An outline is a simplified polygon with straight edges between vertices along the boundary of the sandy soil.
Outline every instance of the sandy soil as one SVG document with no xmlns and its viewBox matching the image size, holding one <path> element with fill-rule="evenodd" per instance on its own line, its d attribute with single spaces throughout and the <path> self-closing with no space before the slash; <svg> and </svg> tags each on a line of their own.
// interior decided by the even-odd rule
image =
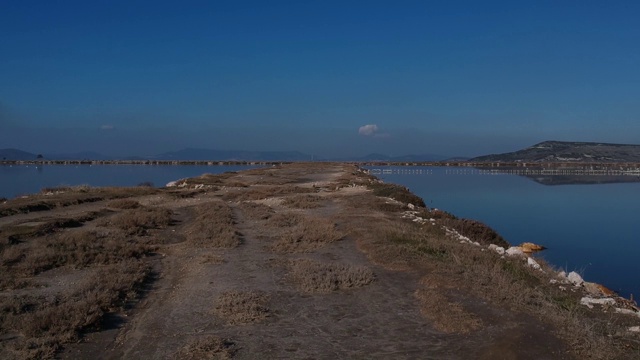
<svg viewBox="0 0 640 360">
<path fill-rule="evenodd" d="M 384 217 L 404 221 L 399 216 L 386 214 L 373 209 L 350 216 L 349 201 L 363 201 L 374 196 L 366 188 L 341 185 L 339 180 L 354 169 L 347 165 L 294 166 L 248 171 L 234 175 L 233 180 L 251 186 L 237 187 L 222 184 L 183 199 L 160 193 L 136 198 L 143 205 L 171 209 L 175 225 L 152 231 L 158 250 L 146 260 L 152 265 L 156 275 L 140 301 L 130 309 L 108 314 L 100 331 L 86 332 L 79 343 L 66 344 L 57 357 L 64 359 L 163 359 L 190 358 L 285 359 L 553 359 L 571 358 L 568 345 L 556 336 L 554 328 L 531 316 L 501 308 L 466 292 L 460 287 L 432 289 L 432 294 L 448 299 L 454 298 L 468 317 L 478 320 L 476 325 L 447 332 L 436 326 L 416 295 L 435 268 L 403 269 L 373 261 L 366 252 L 367 233 L 349 231 L 363 227 Z M 276 214 L 297 215 L 334 222 L 342 236 L 339 240 L 286 251 L 278 250 L 276 245 L 287 231 L 270 223 Z M 237 247 L 225 248 L 197 245 L 190 241 L 190 230 L 199 206 L 207 207 L 214 203 L 229 206 L 240 242 Z M 373 272 L 373 280 L 341 286 L 343 280 L 335 280 L 336 288 L 326 291 L 304 291 L 292 275 L 291 265 L 300 259 Z M 257 305 L 244 303 L 259 315 L 244 322 L 232 321 L 216 312 L 216 301 L 229 292 L 244 294 L 259 294 L 266 302 Z M 43 218 L 70 217 L 105 208 L 105 201 L 0 218 L 0 226 Z M 283 200 L 294 195 L 277 192 L 276 187 L 293 187 L 315 189 L 313 195 L 319 197 L 318 206 L 297 208 L 285 205 Z M 226 339 L 222 349 L 205 350 L 189 344 L 204 343 L 210 339 Z M 261 189 L 268 191 L 264 197 L 246 195 Z M 250 204 L 263 204 L 259 211 L 250 211 Z"/>
</svg>

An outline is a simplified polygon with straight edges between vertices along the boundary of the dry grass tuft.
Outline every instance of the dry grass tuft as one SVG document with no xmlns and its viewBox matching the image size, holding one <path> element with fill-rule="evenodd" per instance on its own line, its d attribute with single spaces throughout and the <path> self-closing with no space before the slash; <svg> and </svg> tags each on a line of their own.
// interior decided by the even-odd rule
<svg viewBox="0 0 640 360">
<path fill-rule="evenodd" d="M 290 261 L 287 265 L 291 279 L 302 292 L 309 293 L 329 293 L 335 291 L 354 288 L 358 288 L 369 284 L 375 280 L 375 275 L 369 268 L 362 266 L 354 266 L 345 264 L 321 262 L 308 259 L 298 259 Z"/>
<path fill-rule="evenodd" d="M 285 196 L 285 195 L 298 194 L 313 193 L 317 191 L 313 188 L 288 185 L 279 186 L 261 185 L 257 185 L 241 191 L 231 191 L 223 195 L 223 200 L 243 201 L 260 200 L 272 197 Z"/>
<path fill-rule="evenodd" d="M 137 298 L 150 273 L 150 268 L 141 262 L 133 260 L 105 267 L 97 271 L 80 286 L 65 293 L 47 297 L 30 295 L 18 296 L 0 295 L 0 328 L 4 334 L 19 334 L 23 336 L 14 338 L 4 344 L 19 358 L 52 358 L 64 343 L 76 341 L 80 338 L 83 331 L 90 329 L 99 329 L 104 315 L 120 309 Z"/>
<path fill-rule="evenodd" d="M 374 195 L 382 197 L 389 197 L 406 204 L 410 203 L 416 206 L 422 207 L 426 207 L 425 203 L 421 198 L 414 194 L 409 191 L 409 189 L 403 186 L 394 184 L 378 182 L 372 182 L 366 185 L 373 191 Z"/>
<path fill-rule="evenodd" d="M 96 188 L 82 187 L 77 188 L 65 188 L 59 191 L 31 195 L 23 198 L 16 198 L 0 204 L 0 217 L 37 211 L 42 211 L 79 204 L 104 200 L 115 199 L 154 194 L 159 193 L 158 189 L 147 187 L 129 187 L 125 188 L 113 187 Z"/>
<path fill-rule="evenodd" d="M 339 240 L 343 238 L 344 234 L 337 230 L 334 223 L 326 219 L 310 217 L 303 217 L 294 220 L 298 222 L 291 227 L 284 229 L 283 233 L 278 238 L 271 247 L 273 251 L 281 253 L 286 253 L 309 252 L 322 247 L 328 244 Z"/>
<path fill-rule="evenodd" d="M 188 226 L 187 232 L 188 240 L 198 245 L 209 246 L 221 248 L 235 248 L 241 244 L 241 234 L 236 231 L 234 218 L 232 209 L 226 204 L 220 201 L 215 201 L 201 205 L 196 208 L 197 215 L 194 221 Z"/>
<path fill-rule="evenodd" d="M 174 358 L 181 360 L 223 360 L 232 359 L 238 351 L 236 345 L 233 341 L 215 336 L 207 336 L 207 337 L 199 339 L 187 345 L 176 354 Z"/>
<path fill-rule="evenodd" d="M 0 289 L 13 288 L 21 283 L 16 283 L 18 276 L 32 276 L 48 270 L 64 266 L 70 266 L 77 269 L 99 264 L 104 265 L 117 263 L 130 259 L 138 259 L 144 257 L 153 250 L 151 246 L 141 243 L 135 239 L 131 239 L 118 232 L 107 232 L 99 233 L 95 231 L 77 230 L 70 230 L 51 236 L 39 238 L 23 244 L 14 245 L 4 250 L 0 255 Z"/>
<path fill-rule="evenodd" d="M 304 209 L 308 209 L 321 207 L 322 206 L 321 202 L 324 200 L 322 198 L 316 195 L 296 195 L 294 196 L 288 197 L 283 201 L 283 205 L 295 208 Z"/>
<path fill-rule="evenodd" d="M 224 319 L 230 324 L 235 325 L 240 324 L 255 323 L 263 321 L 270 316 L 270 311 L 267 306 L 269 301 L 269 296 L 263 292 L 253 291 L 229 291 L 222 294 L 215 300 L 213 312 L 218 316 Z"/>
<path fill-rule="evenodd" d="M 427 289 L 419 289 L 415 294 L 420 303 L 421 314 L 432 322 L 435 328 L 440 331 L 446 333 L 466 334 L 482 327 L 482 322 L 480 318 L 474 314 L 469 312 L 459 303 L 451 302 L 440 292 Z"/>
<path fill-rule="evenodd" d="M 464 292 L 516 312 L 530 314 L 555 327 L 578 354 L 584 355 L 588 354 L 593 358 L 617 358 L 620 348 L 613 344 L 619 340 L 612 336 L 621 332 L 612 321 L 603 322 L 596 317 L 591 318 L 580 315 L 586 310 L 578 304 L 579 295 L 560 290 L 557 286 L 549 283 L 549 276 L 555 272 L 543 262 L 539 262 L 544 272 L 532 268 L 520 258 L 501 259 L 498 254 L 452 239 L 438 226 L 410 224 L 399 226 L 383 221 L 367 221 L 362 219 L 362 228 L 350 228 L 351 234 L 375 234 L 374 238 L 359 245 L 374 262 L 391 268 L 406 269 L 424 269 L 428 272 L 422 282 L 439 284 L 442 288 L 432 286 L 416 292 L 416 296 L 423 304 L 422 309 L 424 316 L 433 321 L 435 326 L 446 332 L 464 333 L 479 328 L 481 324 L 476 316 L 467 311 L 462 304 L 447 300 L 447 286 L 464 286 Z M 435 272 L 446 274 L 446 281 L 431 278 Z M 441 316 L 444 311 L 449 312 L 445 318 Z M 452 324 L 451 317 L 460 324 Z"/>
<path fill-rule="evenodd" d="M 270 217 L 267 223 L 267 227 L 278 228 L 290 228 L 295 226 L 301 223 L 305 220 L 305 216 L 299 213 L 295 212 L 279 212 Z"/>
<path fill-rule="evenodd" d="M 116 200 L 110 201 L 107 205 L 108 207 L 118 209 L 135 209 L 140 207 L 141 205 L 139 202 L 131 199 L 118 199 L 120 200 Z"/>
<path fill-rule="evenodd" d="M 107 218 L 104 218 L 99 221 L 97 225 L 107 227 L 113 227 L 122 230 L 130 235 L 145 235 L 149 229 L 157 229 L 165 227 L 171 224 L 172 221 L 171 216 L 172 214 L 170 210 L 161 208 L 139 208 L 137 209 L 127 210 Z"/>
<path fill-rule="evenodd" d="M 249 201 L 247 202 L 242 202 L 239 206 L 242 211 L 248 218 L 258 220 L 266 220 L 273 216 L 275 212 L 272 208 L 266 205 Z"/>
</svg>

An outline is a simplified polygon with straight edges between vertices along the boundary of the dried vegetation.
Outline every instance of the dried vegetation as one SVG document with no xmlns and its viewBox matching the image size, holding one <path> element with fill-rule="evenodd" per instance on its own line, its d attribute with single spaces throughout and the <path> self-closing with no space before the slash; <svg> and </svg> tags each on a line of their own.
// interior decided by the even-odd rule
<svg viewBox="0 0 640 360">
<path fill-rule="evenodd" d="M 101 219 L 98 223 L 99 226 L 108 227 L 114 227 L 119 229 L 130 235 L 146 235 L 149 229 L 158 229 L 163 228 L 171 224 L 172 220 L 171 216 L 172 214 L 170 210 L 156 207 L 152 208 L 148 208 L 147 207 L 123 211 L 113 216 Z"/>
<path fill-rule="evenodd" d="M 131 260 L 101 268 L 79 286 L 71 286 L 65 291 L 55 295 L 34 295 L 14 296 L 0 295 L 0 332 L 3 337 L 13 338 L 14 340 L 5 344 L 8 356 L 23 359 L 48 359 L 53 357 L 63 344 L 78 340 L 83 331 L 100 328 L 105 315 L 117 311 L 138 297 L 146 280 L 150 273 L 149 267 L 140 261 Z"/>
<path fill-rule="evenodd" d="M 215 336 L 208 336 L 197 340 L 185 346 L 175 355 L 174 359 L 187 360 L 225 360 L 232 359 L 238 350 L 235 342 Z"/>
<path fill-rule="evenodd" d="M 23 197 L 16 198 L 0 204 L 0 217 L 37 211 L 44 211 L 74 205 L 105 200 L 147 195 L 158 193 L 158 189 L 147 187 L 134 187 L 124 188 L 114 187 L 94 188 L 83 186 L 79 187 L 71 187 L 44 189 L 42 193 Z"/>
<path fill-rule="evenodd" d="M 344 234 L 337 229 L 335 223 L 329 220 L 322 218 L 289 213 L 272 217 L 268 222 L 266 226 L 281 228 L 280 234 L 271 246 L 272 250 L 279 253 L 288 253 L 309 252 L 317 249 L 343 238 Z"/>
<path fill-rule="evenodd" d="M 232 325 L 252 323 L 260 322 L 266 320 L 270 315 L 270 309 L 268 308 L 269 296 L 265 293 L 257 291 L 229 291 L 222 294 L 215 300 L 213 313 Z"/>
<path fill-rule="evenodd" d="M 361 287 L 369 284 L 375 280 L 375 276 L 372 270 L 367 267 L 361 266 L 355 266 L 347 264 L 333 263 L 308 259 L 295 259 L 290 261 L 286 265 L 289 271 L 288 275 L 292 282 L 297 286 L 299 290 L 305 293 L 329 293 L 335 291 Z"/>
<path fill-rule="evenodd" d="M 235 222 L 232 209 L 226 204 L 220 201 L 214 201 L 200 205 L 195 209 L 196 213 L 196 217 L 186 230 L 189 241 L 200 246 L 207 246 L 221 248 L 233 248 L 241 245 L 241 234 L 235 229 Z"/>
<path fill-rule="evenodd" d="M 309 209 L 321 207 L 323 199 L 319 196 L 315 195 L 296 195 L 285 198 L 283 205 L 295 208 L 302 209 Z"/>
</svg>

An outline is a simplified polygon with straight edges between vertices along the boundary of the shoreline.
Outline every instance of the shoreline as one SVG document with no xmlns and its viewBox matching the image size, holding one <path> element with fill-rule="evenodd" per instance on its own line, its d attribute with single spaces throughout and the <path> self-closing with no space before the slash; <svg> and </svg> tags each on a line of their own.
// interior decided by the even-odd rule
<svg viewBox="0 0 640 360">
<path fill-rule="evenodd" d="M 0 247 L 4 277 L 0 276 L 0 301 L 12 301 L 14 290 L 22 294 L 49 292 L 49 296 L 74 290 L 79 283 L 59 280 L 82 276 L 83 272 L 135 264 L 134 269 L 154 269 L 157 274 L 147 280 L 153 285 L 140 300 L 142 305 L 116 311 L 111 316 L 123 316 L 121 326 L 113 334 L 120 333 L 119 349 L 108 348 L 111 335 L 79 332 L 85 341 L 71 344 L 64 337 L 54 341 L 65 348 L 59 357 L 89 359 L 105 351 L 117 358 L 131 353 L 171 354 L 191 348 L 208 338 L 229 339 L 220 350 L 245 357 L 264 352 L 297 357 L 329 355 L 326 343 L 337 345 L 342 355 L 377 354 L 382 357 L 392 354 L 447 356 L 449 344 L 457 356 L 464 358 L 510 353 L 517 357 L 550 358 L 581 358 L 585 356 L 631 358 L 640 354 L 634 329 L 640 325 L 637 315 L 620 313 L 622 300 L 597 297 L 583 303 L 585 286 L 572 274 L 560 278 L 546 263 L 534 261 L 500 242 L 501 238 L 486 225 L 425 207 L 424 201 L 403 186 L 381 181 L 353 165 L 331 163 L 301 163 L 176 180 L 174 188 L 71 188 L 0 203 L 0 233 L 10 241 Z M 129 251 L 107 252 L 130 258 L 125 261 L 100 257 L 106 250 L 96 251 L 94 261 L 82 263 L 89 254 L 57 257 L 73 263 L 40 264 L 35 274 L 21 272 L 33 268 L 30 262 L 50 259 L 37 257 L 40 249 L 73 250 L 64 246 L 49 247 L 42 244 L 63 244 L 68 237 L 80 242 L 84 236 L 95 237 L 90 244 L 114 238 L 126 241 L 108 246 L 133 246 Z M 6 331 L 49 317 L 31 314 L 29 309 L 0 320 Z M 232 296 L 250 301 L 257 313 L 242 313 L 247 309 L 229 308 L 234 302 Z M 144 273 L 132 272 L 129 293 L 134 294 Z M 18 346 L 24 337 L 16 336 L 4 343 Z M 38 302 L 31 309 L 58 309 Z M 290 339 L 299 345 L 277 346 Z M 134 335 L 140 332 L 148 335 L 143 342 Z M 104 299 L 115 302 L 107 307 L 118 309 L 117 299 Z M 61 296 L 56 306 L 62 306 L 68 297 Z M 114 272 L 126 276 L 127 267 Z M 92 251 L 90 246 L 77 251 Z"/>
</svg>

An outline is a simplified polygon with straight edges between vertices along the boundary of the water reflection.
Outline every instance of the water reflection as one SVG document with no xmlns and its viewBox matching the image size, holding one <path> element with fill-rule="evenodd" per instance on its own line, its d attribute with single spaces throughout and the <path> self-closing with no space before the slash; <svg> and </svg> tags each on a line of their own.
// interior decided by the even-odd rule
<svg viewBox="0 0 640 360">
<path fill-rule="evenodd" d="M 371 173 L 386 181 L 406 186 L 429 205 L 452 213 L 457 216 L 482 221 L 493 228 L 512 244 L 530 242 L 544 245 L 549 249 L 539 254 L 553 264 L 569 271 L 575 270 L 584 275 L 587 280 L 604 284 L 625 296 L 640 294 L 640 246 L 638 242 L 637 215 L 640 211 L 640 182 L 638 176 L 609 174 L 574 175 L 564 171 L 534 173 L 525 171 L 466 168 L 426 167 L 405 168 L 401 167 L 370 167 Z M 585 186 L 581 184 L 598 184 L 591 186 Z"/>
<path fill-rule="evenodd" d="M 440 168 L 445 175 L 486 175 L 490 176 L 507 175 L 517 175 L 543 185 L 569 185 L 592 184 L 633 183 L 640 182 L 640 170 L 617 170 L 613 169 L 599 170 L 571 169 L 495 169 L 461 168 L 448 168 L 444 167 Z M 426 175 L 433 174 L 433 168 L 369 168 L 370 173 L 374 175 Z"/>
</svg>

